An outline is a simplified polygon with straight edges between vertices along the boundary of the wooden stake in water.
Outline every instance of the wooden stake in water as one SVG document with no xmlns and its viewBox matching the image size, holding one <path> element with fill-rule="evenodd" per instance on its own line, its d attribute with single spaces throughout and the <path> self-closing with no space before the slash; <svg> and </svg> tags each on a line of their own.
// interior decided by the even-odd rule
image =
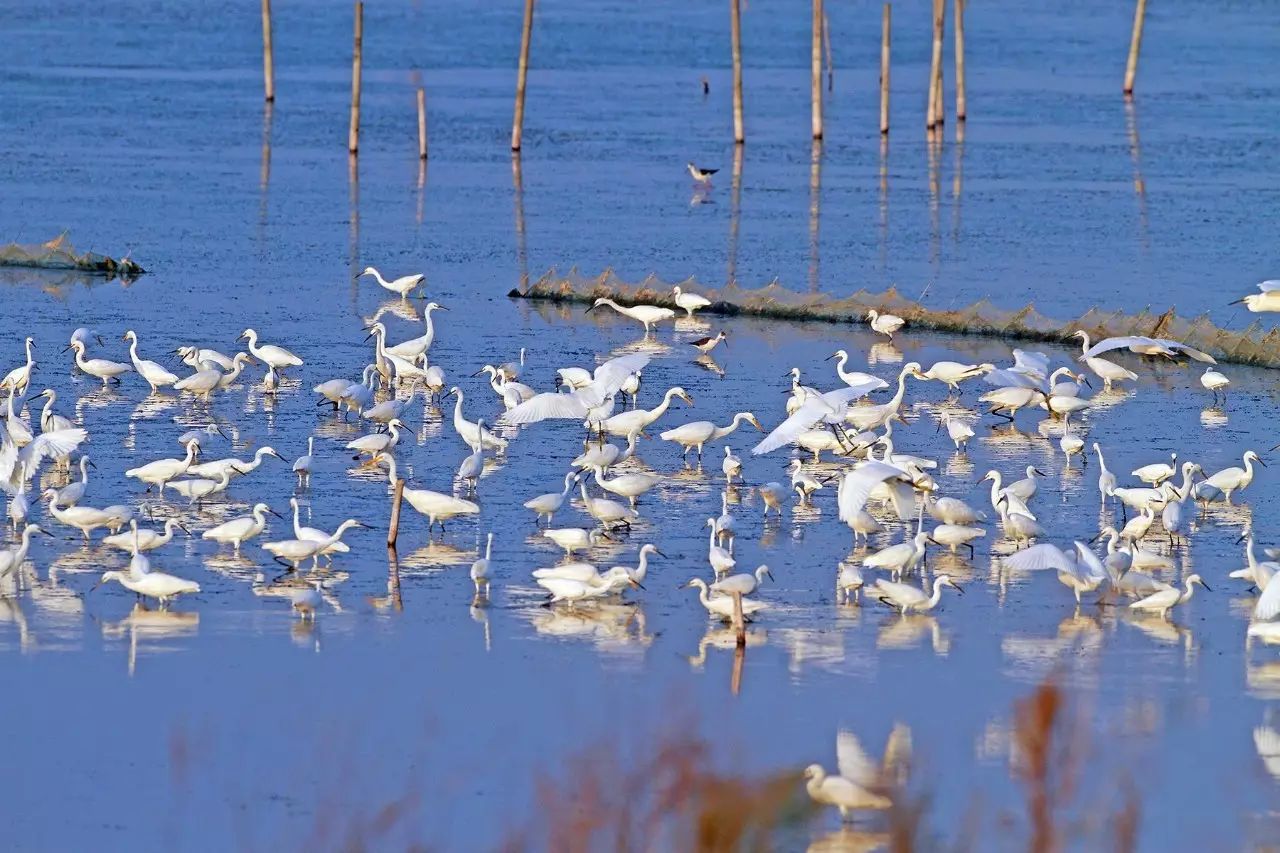
<svg viewBox="0 0 1280 853">
<path fill-rule="evenodd" d="M 395 549 L 397 541 L 404 485 L 405 481 L 398 477 L 394 489 L 387 543 L 388 548 Z"/>
<path fill-rule="evenodd" d="M 826 61 L 827 83 L 827 92 L 833 91 L 834 77 L 834 70 L 830 39 L 830 35 L 829 20 L 825 12 L 825 7 L 824 7 L 822 19 L 823 19 L 823 42 Z"/>
<path fill-rule="evenodd" d="M 1126 69 L 1123 91 L 1125 95 L 1132 95 L 1134 88 L 1145 13 L 1146 0 L 1137 0 Z"/>
<path fill-rule="evenodd" d="M 737 647 L 742 648 L 746 646 L 746 637 L 745 620 L 743 610 L 741 594 L 733 594 L 733 626 L 736 632 L 736 643 Z"/>
<path fill-rule="evenodd" d="M 423 88 L 419 87 L 416 94 L 418 127 L 418 149 L 420 160 L 426 160 L 428 156 L 427 129 L 425 102 L 425 92 Z"/>
<path fill-rule="evenodd" d="M 954 0 L 954 21 L 955 83 L 956 118 L 958 122 L 965 122 L 967 113 L 965 87 L 964 46 L 964 18 L 965 0 Z"/>
<path fill-rule="evenodd" d="M 939 75 L 942 58 L 942 38 L 939 9 L 944 0 L 933 0 L 933 35 L 926 118 L 926 129 L 932 131 L 938 122 L 936 113 Z"/>
<path fill-rule="evenodd" d="M 813 139 L 819 140 L 823 138 L 822 42 L 823 20 L 823 7 L 822 0 L 812 0 L 811 61 L 811 122 Z"/>
<path fill-rule="evenodd" d="M 936 85 L 933 89 L 935 101 L 934 110 L 935 129 L 940 129 L 944 123 L 945 113 L 944 90 L 944 49 L 946 0 L 935 0 L 934 9 L 934 27 L 937 61 L 935 67 Z"/>
<path fill-rule="evenodd" d="M 745 140 L 743 117 L 743 98 L 741 44 L 740 0 L 730 0 L 732 60 L 733 68 L 733 108 L 734 140 L 736 144 L 743 144 Z"/>
<path fill-rule="evenodd" d="M 880 79 L 880 131 L 882 135 L 889 133 L 889 100 L 890 64 L 891 4 L 887 2 L 883 4 L 882 19 L 882 33 Z"/>
<path fill-rule="evenodd" d="M 349 152 L 353 154 L 358 152 L 362 58 L 363 10 L 363 3 L 357 0 L 354 9 L 354 37 L 351 104 L 348 143 Z"/>
<path fill-rule="evenodd" d="M 261 7 L 263 35 L 264 93 L 266 102 L 273 102 L 275 97 L 272 34 L 271 11 L 270 0 L 262 0 Z"/>
<path fill-rule="evenodd" d="M 534 0 L 525 0 L 520 52 L 519 58 L 517 84 L 511 143 L 512 151 L 521 151 L 526 87 L 534 8 Z"/>
</svg>

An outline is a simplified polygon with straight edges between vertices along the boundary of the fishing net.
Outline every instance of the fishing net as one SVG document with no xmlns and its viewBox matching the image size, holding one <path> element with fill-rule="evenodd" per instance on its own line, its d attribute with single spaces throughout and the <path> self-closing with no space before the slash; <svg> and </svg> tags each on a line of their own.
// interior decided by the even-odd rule
<svg viewBox="0 0 1280 853">
<path fill-rule="evenodd" d="M 700 293 L 713 301 L 705 313 L 837 323 L 861 322 L 870 308 L 902 316 L 914 328 L 965 334 L 1079 345 L 1071 336 L 1077 329 L 1087 331 L 1092 339 L 1136 335 L 1172 339 L 1210 354 L 1218 361 L 1280 368 L 1280 330 L 1264 328 L 1256 321 L 1243 330 L 1233 331 L 1216 326 L 1206 314 L 1190 319 L 1177 316 L 1172 309 L 1156 314 L 1146 307 L 1136 315 L 1094 307 L 1076 318 L 1050 318 L 1030 304 L 1015 310 L 997 307 L 984 298 L 966 307 L 938 310 L 902 295 L 894 288 L 875 293 L 862 290 L 845 297 L 787 290 L 776 281 L 757 289 L 745 289 L 733 281 L 718 290 L 701 285 L 694 279 L 669 283 L 652 274 L 637 284 L 625 283 L 611 269 L 591 278 L 574 268 L 562 275 L 553 268 L 523 289 L 511 290 L 510 297 L 584 303 L 606 296 L 624 304 L 645 303 L 675 308 L 672 286 Z"/>
<path fill-rule="evenodd" d="M 42 244 L 25 244 L 12 243 L 0 247 L 0 266 L 36 268 L 62 270 L 73 270 L 127 278 L 137 277 L 146 271 L 130 258 L 116 259 L 93 252 L 79 252 L 71 245 L 65 233 L 50 241 Z"/>
</svg>

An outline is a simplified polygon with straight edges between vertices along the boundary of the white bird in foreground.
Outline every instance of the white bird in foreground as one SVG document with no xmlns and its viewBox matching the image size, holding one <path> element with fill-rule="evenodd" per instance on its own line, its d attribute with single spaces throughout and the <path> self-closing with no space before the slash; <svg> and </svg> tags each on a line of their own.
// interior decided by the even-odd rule
<svg viewBox="0 0 1280 853">
<path fill-rule="evenodd" d="M 154 361 L 142 359 L 138 354 L 138 336 L 133 330 L 128 330 L 122 339 L 130 342 L 130 357 L 135 371 L 150 385 L 152 393 L 157 393 L 161 387 L 171 386 L 178 381 L 178 377 L 162 365 Z"/>
<path fill-rule="evenodd" d="M 58 491 L 59 503 L 65 506 L 74 506 L 86 495 L 88 483 L 88 466 L 93 465 L 88 454 L 83 454 L 79 466 L 81 475 L 80 479 L 72 482 Z"/>
<path fill-rule="evenodd" d="M 856 811 L 889 809 L 893 804 L 890 796 L 893 771 L 905 761 L 910 750 L 909 739 L 905 727 L 896 726 L 891 734 L 881 767 L 871 760 L 856 737 L 851 732 L 843 730 L 837 734 L 837 775 L 829 775 L 820 764 L 811 764 L 804 771 L 806 792 L 816 804 L 837 807 L 843 821 L 851 821 Z"/>
<path fill-rule="evenodd" d="M 941 425 L 946 429 L 949 437 L 958 451 L 966 451 L 969 440 L 973 438 L 975 434 L 972 428 L 963 421 L 957 418 L 953 418 L 948 414 L 944 414 Z"/>
<path fill-rule="evenodd" d="M 1280 311 L 1280 279 L 1273 279 L 1260 282 L 1257 286 L 1261 293 L 1255 294 L 1249 294 L 1228 304 L 1244 304 L 1249 312 L 1255 313 Z"/>
<path fill-rule="evenodd" d="M 369 266 L 355 277 L 373 276 L 379 285 L 389 291 L 397 294 L 406 299 L 410 293 L 424 282 L 425 274 L 410 274 L 387 281 L 376 268 Z"/>
<path fill-rule="evenodd" d="M 1244 489 L 1251 483 L 1254 476 L 1253 462 L 1265 467 L 1267 467 L 1256 452 L 1248 449 L 1243 456 L 1243 467 L 1230 467 L 1217 472 L 1197 485 L 1195 494 L 1201 499 L 1207 499 L 1206 488 L 1215 490 L 1221 493 L 1226 503 L 1231 504 L 1231 496 L 1233 492 Z"/>
<path fill-rule="evenodd" d="M 868 311 L 866 315 L 873 330 L 889 337 L 891 341 L 894 334 L 905 325 L 905 320 L 901 317 L 888 313 L 882 314 L 873 309 Z"/>
<path fill-rule="evenodd" d="M 623 306 L 611 299 L 602 297 L 596 300 L 587 310 L 589 312 L 601 306 L 607 306 L 624 315 L 643 324 L 646 335 L 653 331 L 657 324 L 662 321 L 674 319 L 676 313 L 671 309 L 657 306 L 641 304 L 630 306 Z"/>
<path fill-rule="evenodd" d="M 1082 330 L 1077 330 L 1072 336 L 1082 339 L 1082 355 L 1078 358 L 1085 363 L 1093 373 L 1104 381 L 1104 391 L 1110 391 L 1114 382 L 1129 380 L 1137 380 L 1137 374 L 1110 361 L 1090 354 L 1091 347 L 1089 334 Z"/>
<path fill-rule="evenodd" d="M 675 304 L 686 311 L 688 317 L 692 317 L 695 311 L 711 305 L 711 301 L 701 295 L 683 292 L 681 287 L 677 285 L 672 290 Z"/>
<path fill-rule="evenodd" d="M 189 469 L 193 462 L 199 445 L 194 441 L 187 443 L 187 453 L 183 459 L 161 459 L 127 470 L 125 476 L 137 479 L 146 484 L 149 492 L 152 486 L 159 486 L 159 494 L 163 494 L 166 484 L 182 475 Z"/>
<path fill-rule="evenodd" d="M 34 349 L 34 337 L 27 337 L 25 341 L 26 363 L 12 370 L 0 382 L 0 389 L 7 389 L 11 395 L 15 393 L 26 393 L 35 366 Z"/>
<path fill-rule="evenodd" d="M 763 428 L 759 423 L 754 414 L 750 412 L 737 412 L 730 423 L 723 427 L 718 427 L 711 421 L 698 421 L 684 424 L 662 432 L 659 436 L 662 440 L 682 445 L 685 458 L 691 449 L 697 449 L 699 459 L 701 460 L 705 444 L 721 439 L 732 433 L 744 422 L 751 424 L 763 433 Z"/>
<path fill-rule="evenodd" d="M 275 345 L 267 344 L 259 346 L 257 332 L 251 328 L 247 328 L 241 335 L 239 339 L 247 339 L 249 352 L 257 359 L 281 372 L 288 367 L 303 365 L 303 360 L 299 357 L 285 348 Z"/>
<path fill-rule="evenodd" d="M 1200 585 L 1207 591 L 1212 591 L 1199 574 L 1193 573 L 1184 580 L 1185 590 L 1180 590 L 1176 587 L 1170 586 L 1130 604 L 1130 609 L 1148 612 L 1159 613 L 1162 617 L 1167 618 L 1170 610 L 1174 607 L 1187 602 L 1192 598 L 1194 585 Z"/>
<path fill-rule="evenodd" d="M 875 580 L 874 594 L 879 601 L 897 610 L 902 614 L 927 611 L 936 607 L 941 599 L 941 587 L 950 586 L 962 595 L 965 591 L 946 574 L 936 575 L 932 595 L 928 595 L 923 591 L 913 585 L 880 579 Z"/>
</svg>

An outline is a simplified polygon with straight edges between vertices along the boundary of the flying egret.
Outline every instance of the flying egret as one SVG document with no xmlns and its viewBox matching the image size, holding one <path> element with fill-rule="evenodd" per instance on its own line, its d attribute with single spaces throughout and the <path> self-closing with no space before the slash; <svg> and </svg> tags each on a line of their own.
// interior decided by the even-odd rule
<svg viewBox="0 0 1280 853">
<path fill-rule="evenodd" d="M 686 311 L 686 316 L 691 318 L 697 310 L 707 307 L 712 304 L 710 300 L 700 295 L 683 291 L 681 287 L 677 285 L 672 288 L 675 304 Z M 717 170 L 711 170 L 712 174 Z"/>
<path fill-rule="evenodd" d="M 642 323 L 646 335 L 652 332 L 659 322 L 674 319 L 675 313 L 672 309 L 649 305 L 640 304 L 632 306 L 623 306 L 611 299 L 602 297 L 595 300 L 592 306 L 587 309 L 587 313 L 601 306 L 607 306 L 625 316 Z"/>
<path fill-rule="evenodd" d="M 1135 373 L 1115 363 L 1091 354 L 1090 338 L 1087 332 L 1078 330 L 1071 335 L 1080 338 L 1082 342 L 1082 355 L 1078 358 L 1085 363 L 1092 372 L 1104 381 L 1104 391 L 1110 391 L 1114 382 L 1125 381 L 1136 381 L 1138 377 Z"/>
<path fill-rule="evenodd" d="M 1126 349 L 1136 354 L 1148 356 L 1161 356 L 1173 359 L 1179 354 L 1184 354 L 1198 361 L 1216 365 L 1216 360 L 1207 353 L 1177 341 L 1140 336 L 1123 336 L 1103 339 L 1096 344 L 1085 349 L 1082 358 L 1086 359 L 1096 357 L 1105 352 L 1120 349 Z"/>
<path fill-rule="evenodd" d="M 356 279 L 367 276 L 373 276 L 378 284 L 385 289 L 406 299 L 412 291 L 422 285 L 425 280 L 425 275 L 421 273 L 415 274 L 409 274 L 387 281 L 374 266 L 369 266 L 356 276 Z"/>
<path fill-rule="evenodd" d="M 905 325 L 905 320 L 899 316 L 888 313 L 883 314 L 872 308 L 866 314 L 870 327 L 875 331 L 888 337 L 891 341 L 894 334 Z"/>
<path fill-rule="evenodd" d="M 592 375 L 579 368 L 559 370 L 560 379 L 574 390 L 569 393 L 547 393 L 539 394 L 504 414 L 503 420 L 515 424 L 529 424 L 552 418 L 571 418 L 599 422 L 611 412 L 616 395 L 630 375 L 643 369 L 651 359 L 646 354 L 629 354 L 611 359 L 598 366 Z"/>
<path fill-rule="evenodd" d="M 1043 543 L 1032 546 L 1012 555 L 1003 558 L 1003 562 L 1015 571 L 1033 571 L 1045 569 L 1055 569 L 1060 582 L 1074 593 L 1076 603 L 1080 605 L 1082 593 L 1095 591 L 1108 577 L 1102 562 L 1090 549 L 1088 545 L 1079 541 L 1074 541 L 1074 552 L 1067 552 L 1052 543 Z"/>
<path fill-rule="evenodd" d="M 827 424 L 838 430 L 845 417 L 851 402 L 873 391 L 887 386 L 883 380 L 875 379 L 857 387 L 847 387 L 820 394 L 805 387 L 803 391 L 805 398 L 801 405 L 751 450 L 753 455 L 765 454 L 794 441 L 817 424 Z"/>
<path fill-rule="evenodd" d="M 878 578 L 874 584 L 874 594 L 878 600 L 902 614 L 922 612 L 934 609 L 940 601 L 942 587 L 949 586 L 962 595 L 965 591 L 946 574 L 938 574 L 934 580 L 933 591 L 931 595 L 912 585 Z"/>
<path fill-rule="evenodd" d="M 1261 293 L 1255 294 L 1249 294 L 1228 304 L 1245 304 L 1248 311 L 1252 313 L 1273 312 L 1280 311 L 1280 279 L 1272 279 L 1260 282 L 1257 286 Z"/>
</svg>

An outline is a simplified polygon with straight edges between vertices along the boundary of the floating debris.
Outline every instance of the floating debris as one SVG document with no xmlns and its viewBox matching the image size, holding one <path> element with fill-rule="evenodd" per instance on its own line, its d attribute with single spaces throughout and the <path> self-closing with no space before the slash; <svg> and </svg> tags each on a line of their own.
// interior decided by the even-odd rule
<svg viewBox="0 0 1280 853">
<path fill-rule="evenodd" d="M 1191 319 L 1179 318 L 1173 308 L 1154 314 L 1149 307 L 1134 315 L 1094 307 L 1074 319 L 1047 318 L 1032 304 L 1013 310 L 997 307 L 984 298 L 968 306 L 949 310 L 934 309 L 900 294 L 894 287 L 876 294 L 862 289 L 846 297 L 788 290 L 775 281 L 759 289 L 745 289 L 732 282 L 718 290 L 701 285 L 695 279 L 666 283 L 653 274 L 636 284 L 625 282 L 609 269 L 594 277 L 585 277 L 574 268 L 562 276 L 553 268 L 522 290 L 514 288 L 508 295 L 512 298 L 587 303 L 604 296 L 624 304 L 640 303 L 676 308 L 673 287 L 702 294 L 712 301 L 703 313 L 836 323 L 862 322 L 868 310 L 886 311 L 906 319 L 908 328 L 942 331 L 950 333 L 1053 342 L 1069 346 L 1079 345 L 1071 336 L 1077 330 L 1087 331 L 1093 339 L 1139 335 L 1176 340 L 1212 355 L 1217 361 L 1280 368 L 1280 331 L 1254 322 L 1242 331 L 1232 331 L 1216 326 L 1206 313 Z"/>
<path fill-rule="evenodd" d="M 141 266 L 128 257 L 116 259 L 93 252 L 78 252 L 70 243 L 65 232 L 56 238 L 43 244 L 28 245 L 13 243 L 0 247 L 0 266 L 64 270 L 73 270 L 129 279 L 135 278 L 146 272 Z"/>
</svg>

